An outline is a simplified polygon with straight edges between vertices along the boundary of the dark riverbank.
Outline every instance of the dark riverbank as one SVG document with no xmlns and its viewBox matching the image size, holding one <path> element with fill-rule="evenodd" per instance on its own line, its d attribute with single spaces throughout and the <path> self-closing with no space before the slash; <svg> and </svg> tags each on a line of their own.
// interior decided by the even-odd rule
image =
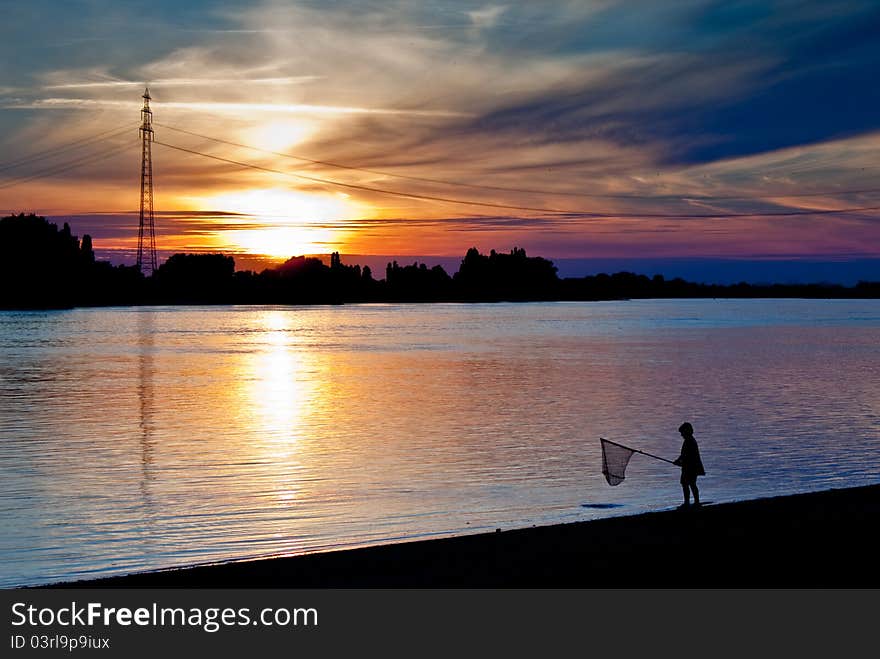
<svg viewBox="0 0 880 659">
<path fill-rule="evenodd" d="M 331 255 L 329 266 L 316 257 L 292 257 L 279 266 L 258 272 L 236 270 L 234 257 L 218 254 L 174 254 L 146 278 L 138 267 L 116 266 L 95 259 L 91 238 L 87 235 L 80 241 L 65 223 L 61 230 L 41 217 L 20 215 L 0 219 L 0 309 L 47 309 L 98 306 L 201 304 L 317 304 L 425 302 L 578 301 L 668 298 L 756 298 L 869 299 L 880 298 L 880 282 L 863 281 L 851 287 L 821 283 L 803 284 L 757 284 L 713 285 L 627 272 L 561 279 L 553 262 L 539 256 L 528 256 L 524 249 L 482 254 L 475 248 L 469 249 L 452 276 L 438 265 L 388 263 L 383 278 L 375 278 L 369 266 L 344 264 L 339 253 Z M 39 262 L 34 261 L 34 254 L 42 255 Z"/>
<path fill-rule="evenodd" d="M 687 511 L 669 511 L 567 524 L 298 556 L 193 567 L 64 584 L 60 586 L 84 588 L 303 587 L 730 587 L 880 587 L 880 543 L 875 532 L 880 515 L 880 485 L 707 506 Z"/>
</svg>

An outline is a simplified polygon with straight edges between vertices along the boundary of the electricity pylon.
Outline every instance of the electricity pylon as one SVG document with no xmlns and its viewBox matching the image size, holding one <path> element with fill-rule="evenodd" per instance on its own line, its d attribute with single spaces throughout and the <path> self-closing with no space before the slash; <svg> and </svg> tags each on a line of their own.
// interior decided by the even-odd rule
<svg viewBox="0 0 880 659">
<path fill-rule="evenodd" d="M 141 113 L 142 160 L 141 177 L 141 191 L 137 259 L 137 266 L 145 276 L 151 276 L 157 269 L 153 204 L 153 181 L 151 147 L 154 137 L 152 126 L 152 112 L 149 106 L 151 97 L 147 88 L 142 96 L 144 103 Z"/>
</svg>

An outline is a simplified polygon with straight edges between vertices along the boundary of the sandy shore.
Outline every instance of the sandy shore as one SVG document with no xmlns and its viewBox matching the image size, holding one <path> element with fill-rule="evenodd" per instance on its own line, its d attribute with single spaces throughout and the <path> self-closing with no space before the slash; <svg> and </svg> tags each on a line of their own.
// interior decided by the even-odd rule
<svg viewBox="0 0 880 659">
<path fill-rule="evenodd" d="M 68 587 L 159 588 L 224 587 L 609 587 L 630 586 L 697 587 L 794 586 L 880 586 L 880 543 L 876 535 L 880 514 L 880 485 L 708 506 L 699 510 L 658 512 L 625 517 L 298 556 L 199 566 L 64 584 Z"/>
</svg>

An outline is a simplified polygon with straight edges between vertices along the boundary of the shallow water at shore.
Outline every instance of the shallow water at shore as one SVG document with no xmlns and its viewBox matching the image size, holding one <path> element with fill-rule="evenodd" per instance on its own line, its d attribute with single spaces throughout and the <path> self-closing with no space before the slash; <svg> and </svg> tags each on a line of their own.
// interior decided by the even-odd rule
<svg viewBox="0 0 880 659">
<path fill-rule="evenodd" d="M 706 497 L 719 501 L 880 482 L 880 301 L 670 300 L 625 302 L 472 305 L 356 305 L 340 307 L 167 307 L 0 313 L 0 585 L 31 584 L 245 556 L 294 552 L 615 515 L 675 505 L 680 495 L 676 470 L 643 456 L 634 456 L 623 485 L 609 488 L 600 472 L 599 435 L 673 459 L 681 442 L 675 430 L 684 419 L 693 422 L 709 475 L 700 482 Z"/>
</svg>

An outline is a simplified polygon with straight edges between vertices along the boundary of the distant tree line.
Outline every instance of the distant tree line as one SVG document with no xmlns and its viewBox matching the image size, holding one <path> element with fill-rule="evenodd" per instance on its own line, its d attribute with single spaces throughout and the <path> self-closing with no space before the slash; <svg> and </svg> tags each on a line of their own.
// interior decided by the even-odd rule
<svg viewBox="0 0 880 659">
<path fill-rule="evenodd" d="M 401 265 L 394 261 L 386 266 L 384 279 L 375 279 L 369 266 L 345 265 L 337 252 L 332 255 L 329 266 L 315 257 L 292 257 L 280 266 L 259 271 L 236 271 L 233 257 L 217 254 L 175 254 L 165 261 L 152 277 L 145 278 L 135 266 L 116 266 L 95 259 L 91 238 L 87 234 L 79 241 L 66 222 L 60 230 L 40 216 L 21 214 L 0 219 L 0 308 L 61 308 L 79 306 L 158 304 L 335 304 L 359 302 L 510 301 L 588 300 L 727 297 L 880 298 L 880 282 L 861 282 L 853 287 L 825 284 L 789 285 L 722 285 L 700 284 L 656 275 L 652 278 L 627 272 L 559 279 L 556 267 L 548 259 L 527 256 L 525 250 L 517 248 L 508 253 L 481 254 L 475 247 L 467 251 L 457 272 L 451 277 L 440 265 L 429 268 L 423 263 Z"/>
</svg>

